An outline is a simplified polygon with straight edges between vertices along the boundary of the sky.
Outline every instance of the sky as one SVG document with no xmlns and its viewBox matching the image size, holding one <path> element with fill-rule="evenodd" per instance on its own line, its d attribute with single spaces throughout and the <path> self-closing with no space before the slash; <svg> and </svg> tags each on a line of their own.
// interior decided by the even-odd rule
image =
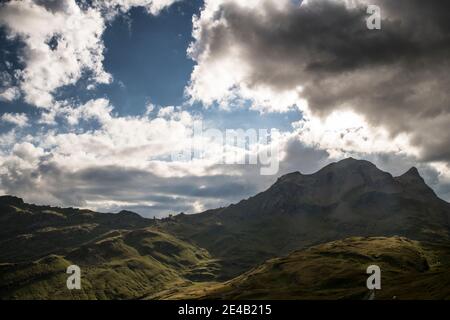
<svg viewBox="0 0 450 320">
<path fill-rule="evenodd" d="M 450 23 L 446 15 L 450 7 L 448 1 L 396 0 L 307 0 L 177 0 L 11 0 L 0 3 L 0 194 L 16 195 L 31 203 L 88 208 L 106 212 L 132 210 L 149 217 L 161 217 L 180 212 L 193 213 L 234 203 L 266 189 L 282 175 L 294 171 L 310 174 L 329 163 L 350 157 L 372 161 L 381 169 L 397 177 L 414 165 L 440 198 L 450 202 Z M 216 137 L 241 130 L 256 132 L 258 138 L 236 145 Z M 380 29 L 371 30 L 367 24 L 370 4 L 380 9 Z M 276 169 L 265 173 L 264 153 L 276 164 Z M 229 157 L 242 161 L 223 161 Z M 265 140 L 263 132 L 272 132 Z"/>
</svg>

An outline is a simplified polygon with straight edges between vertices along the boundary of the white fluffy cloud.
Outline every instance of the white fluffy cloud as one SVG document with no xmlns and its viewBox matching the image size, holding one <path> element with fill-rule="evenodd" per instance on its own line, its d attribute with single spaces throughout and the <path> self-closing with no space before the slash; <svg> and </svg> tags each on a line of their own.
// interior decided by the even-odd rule
<svg viewBox="0 0 450 320">
<path fill-rule="evenodd" d="M 20 1 L 14 0 L 1 4 L 0 17 L 0 25 L 7 27 L 8 37 L 18 39 L 24 43 L 24 47 L 19 56 L 26 67 L 17 74 L 20 88 L 24 94 L 25 101 L 33 105 L 48 109 L 59 106 L 54 101 L 53 92 L 62 86 L 74 84 L 84 75 L 88 76 L 93 83 L 109 83 L 113 77 L 103 69 L 104 47 L 102 36 L 106 26 L 104 20 L 114 16 L 118 13 L 123 13 L 134 7 L 140 6 L 144 7 L 152 14 L 156 14 L 176 0 L 128 0 L 98 1 L 89 6 L 82 3 L 80 7 L 75 0 L 26 0 Z M 17 88 L 8 88 L 0 94 L 1 99 L 10 101 L 18 97 Z"/>
<path fill-rule="evenodd" d="M 134 7 L 144 7 L 149 14 L 156 15 L 160 13 L 164 9 L 170 6 L 175 2 L 181 0 L 106 0 L 94 0 L 94 6 L 100 9 L 106 11 L 107 18 L 112 18 L 116 15 L 120 13 L 124 13 L 128 11 Z"/>
<path fill-rule="evenodd" d="M 14 114 L 12 113 L 4 113 L 0 118 L 1 121 L 7 122 L 15 125 L 19 127 L 24 127 L 28 125 L 29 124 L 28 122 L 29 120 L 27 115 L 23 113 Z"/>
<path fill-rule="evenodd" d="M 83 10 L 72 0 L 50 1 L 39 1 L 25 0 L 23 1 L 11 1 L 3 4 L 0 13 L 1 24 L 7 28 L 9 37 L 20 39 L 25 45 L 21 57 L 25 66 L 20 75 L 20 88 L 24 92 L 26 102 L 39 107 L 50 108 L 54 104 L 52 93 L 61 86 L 77 83 L 83 72 L 91 72 L 93 81 L 107 83 L 111 80 L 111 76 L 104 71 L 102 63 L 104 46 L 101 37 L 105 28 L 104 20 L 99 12 L 91 8 Z"/>
<path fill-rule="evenodd" d="M 52 131 L 36 137 L 36 143 L 50 150 L 53 160 L 65 166 L 70 170 L 76 170 L 96 165 L 109 166 L 113 165 L 143 169 L 148 168 L 149 163 L 155 158 L 169 156 L 174 149 L 183 147 L 188 140 L 193 120 L 192 116 L 188 113 L 172 107 L 163 109 L 162 114 L 154 118 L 150 118 L 145 114 L 141 116 L 118 117 L 113 114 L 113 108 L 106 99 L 97 99 L 80 106 L 74 107 L 67 105 L 60 108 L 57 116 L 65 119 L 69 125 L 76 127 L 82 122 L 96 121 L 94 130 L 87 130 L 83 132 L 60 132 L 56 134 Z"/>
<path fill-rule="evenodd" d="M 8 102 L 13 101 L 19 98 L 20 96 L 20 92 L 18 88 L 16 87 L 10 87 L 2 90 L 0 90 L 0 101 L 6 101 Z"/>
<path fill-rule="evenodd" d="M 384 153 L 401 154 L 418 158 L 420 154 L 419 149 L 410 144 L 410 137 L 406 134 L 401 134 L 393 138 L 388 131 L 380 127 L 375 127 L 366 121 L 364 117 L 350 110 L 346 111 L 336 111 L 323 118 L 310 115 L 306 115 L 303 119 L 293 124 L 296 133 L 299 138 L 305 145 L 317 148 L 326 151 L 333 158 L 340 158 L 354 154 L 373 154 Z"/>
</svg>

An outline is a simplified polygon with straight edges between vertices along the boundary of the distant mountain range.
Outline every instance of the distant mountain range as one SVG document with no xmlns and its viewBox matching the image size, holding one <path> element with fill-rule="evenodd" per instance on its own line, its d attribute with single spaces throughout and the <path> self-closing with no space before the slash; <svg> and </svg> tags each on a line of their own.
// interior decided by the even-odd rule
<svg viewBox="0 0 450 320">
<path fill-rule="evenodd" d="M 233 205 L 192 215 L 183 214 L 163 219 L 145 219 L 135 213 L 123 211 L 115 215 L 71 208 L 66 209 L 26 204 L 20 199 L 9 195 L 0 198 L 0 299 L 99 299 L 258 298 L 318 299 L 363 298 L 367 295 L 365 266 L 375 262 L 383 266 L 389 285 L 376 294 L 380 298 L 450 298 L 450 274 L 446 273 L 450 265 L 450 204 L 438 198 L 414 168 L 399 177 L 394 177 L 369 162 L 349 158 L 329 165 L 314 174 L 306 175 L 296 172 L 283 176 L 266 191 Z M 69 291 L 66 287 L 65 267 L 72 264 L 79 265 L 83 272 L 81 291 Z"/>
</svg>

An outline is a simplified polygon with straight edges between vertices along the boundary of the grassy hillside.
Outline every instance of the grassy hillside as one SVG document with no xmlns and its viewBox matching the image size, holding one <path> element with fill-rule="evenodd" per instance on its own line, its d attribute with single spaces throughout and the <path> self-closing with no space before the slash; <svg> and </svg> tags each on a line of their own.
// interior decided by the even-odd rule
<svg viewBox="0 0 450 320">
<path fill-rule="evenodd" d="M 133 299 L 174 286 L 178 283 L 185 283 L 190 279 L 213 279 L 216 266 L 207 251 L 191 245 L 159 231 L 149 228 L 132 231 L 115 231 L 104 235 L 98 239 L 73 250 L 64 256 L 56 255 L 50 255 L 35 261 L 22 263 L 6 263 L 0 264 L 0 299 Z M 72 264 L 77 264 L 82 270 L 82 291 L 69 291 L 66 287 L 66 267 Z"/>
<path fill-rule="evenodd" d="M 0 299 L 135 299 L 178 284 L 215 279 L 220 270 L 215 261 L 206 250 L 182 240 L 156 228 L 156 222 L 142 217 L 132 212 L 123 211 L 117 214 L 100 213 L 87 210 L 30 205 L 15 197 L 0 197 L 0 222 L 2 226 L 0 233 Z M 82 270 L 82 291 L 69 291 L 66 286 L 67 275 L 66 270 L 69 265 L 78 265 Z"/>
<path fill-rule="evenodd" d="M 40 206 L 24 203 L 22 199 L 3 195 L 0 199 L 0 223 L 2 227 L 0 231 L 0 263 L 21 262 L 26 262 L 40 259 L 50 254 L 64 255 L 71 250 L 90 242 L 107 233 L 116 230 L 133 230 L 147 227 L 153 224 L 152 220 L 142 218 L 137 214 L 124 211 L 117 214 L 101 213 L 88 210 L 83 210 L 71 208 L 62 208 L 46 206 Z"/>
<path fill-rule="evenodd" d="M 197 284 L 176 289 L 171 289 L 149 298 L 170 299 L 184 299 L 188 298 L 201 299 L 367 299 L 371 294 L 366 287 L 367 267 L 373 264 L 380 266 L 382 273 L 382 290 L 375 292 L 375 299 L 450 299 L 450 247 L 425 244 L 400 237 L 378 238 L 352 238 L 328 243 L 295 252 L 286 257 L 273 259 L 227 282 L 219 283 Z"/>
</svg>

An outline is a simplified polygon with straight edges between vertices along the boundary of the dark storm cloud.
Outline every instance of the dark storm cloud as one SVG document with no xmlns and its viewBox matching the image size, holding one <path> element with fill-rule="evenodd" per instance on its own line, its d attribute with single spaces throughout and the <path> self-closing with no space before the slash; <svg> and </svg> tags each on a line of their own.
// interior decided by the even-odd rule
<svg viewBox="0 0 450 320">
<path fill-rule="evenodd" d="M 165 216 L 170 213 L 177 213 L 181 212 L 192 213 L 199 209 L 195 206 L 196 200 L 206 208 L 215 208 L 252 195 L 259 192 L 258 179 L 250 179 L 240 176 L 214 175 L 199 177 L 193 176 L 179 177 L 161 177 L 146 171 L 113 166 L 95 167 L 69 172 L 51 160 L 44 157 L 35 169 L 23 169 L 9 168 L 8 173 L 0 175 L 1 184 L 6 193 L 24 197 L 26 201 L 41 204 L 47 204 L 80 207 L 84 207 L 89 203 L 114 199 L 111 205 L 100 207 L 101 211 L 112 211 L 139 209 L 139 213 L 149 216 Z"/>
<path fill-rule="evenodd" d="M 245 81 L 250 86 L 266 85 L 277 90 L 287 90 L 304 86 L 303 97 L 307 98 L 310 108 L 315 114 L 324 116 L 337 109 L 352 109 L 364 115 L 371 124 L 386 127 L 393 136 L 402 133 L 410 134 L 411 142 L 422 150 L 421 158 L 426 161 L 441 160 L 446 161 L 450 160 L 450 52 L 450 20 L 447 15 L 450 10 L 450 1 L 396 0 L 371 0 L 352 8 L 346 7 L 343 1 L 325 0 L 312 0 L 300 7 L 292 5 L 287 9 L 278 9 L 269 1 L 263 2 L 260 11 L 250 10 L 236 4 L 225 2 L 215 20 L 227 21 L 219 24 L 205 23 L 201 25 L 202 33 L 194 46 L 193 57 L 197 60 L 207 47 L 211 61 L 229 53 L 230 48 L 238 47 L 248 69 Z M 367 13 L 367 3 L 381 6 L 382 30 L 369 30 L 366 25 Z"/>
<path fill-rule="evenodd" d="M 255 188 L 243 185 L 245 179 L 238 177 L 232 177 L 223 175 L 202 177 L 191 176 L 178 178 L 179 177 L 160 177 L 151 173 L 146 171 L 127 169 L 112 166 L 112 167 L 91 168 L 77 172 L 77 179 L 79 179 L 81 188 L 86 187 L 95 194 L 116 193 L 115 196 L 120 196 L 121 190 L 124 190 L 128 197 L 128 190 L 137 188 L 142 189 L 143 194 L 148 194 L 147 188 L 159 193 L 185 197 L 214 198 L 220 198 L 229 199 L 247 193 L 256 192 Z M 166 197 L 156 197 L 149 194 L 150 199 L 157 200 L 160 202 L 168 202 L 174 198 Z M 96 183 L 101 182 L 101 185 L 95 185 Z M 127 199 L 132 200 L 132 198 Z"/>
</svg>

